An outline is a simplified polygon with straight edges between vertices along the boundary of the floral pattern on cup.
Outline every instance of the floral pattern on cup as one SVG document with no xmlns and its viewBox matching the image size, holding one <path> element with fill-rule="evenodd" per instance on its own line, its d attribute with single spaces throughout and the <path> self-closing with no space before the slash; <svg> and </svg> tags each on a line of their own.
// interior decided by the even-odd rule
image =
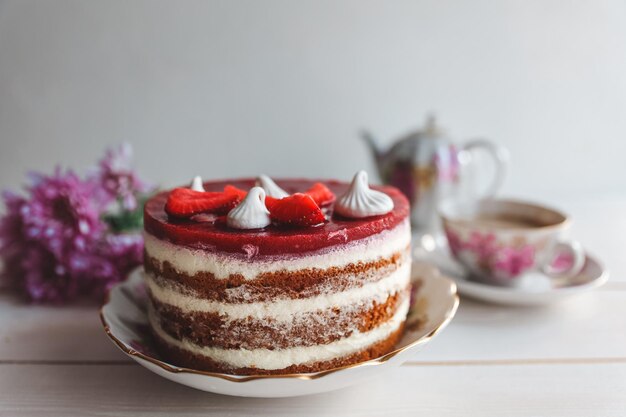
<svg viewBox="0 0 626 417">
<path fill-rule="evenodd" d="M 479 267 L 492 275 L 504 278 L 514 278 L 522 274 L 532 268 L 535 263 L 535 249 L 533 245 L 527 243 L 523 243 L 514 245 L 508 244 L 499 241 L 494 233 L 482 233 L 475 231 L 471 232 L 468 239 L 464 240 L 455 232 L 446 227 L 445 233 L 447 237 L 450 249 L 454 256 L 459 257 L 463 252 L 467 252 L 476 259 L 476 262 Z"/>
<path fill-rule="evenodd" d="M 551 266 L 555 271 L 560 272 L 566 271 L 572 268 L 575 262 L 574 256 L 570 253 L 558 253 L 554 259 L 551 264 Z"/>
</svg>

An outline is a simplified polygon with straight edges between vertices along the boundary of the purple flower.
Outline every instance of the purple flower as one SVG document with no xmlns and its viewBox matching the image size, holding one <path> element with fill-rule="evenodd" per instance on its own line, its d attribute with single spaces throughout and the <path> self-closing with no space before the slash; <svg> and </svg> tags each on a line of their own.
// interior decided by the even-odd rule
<svg viewBox="0 0 626 417">
<path fill-rule="evenodd" d="M 107 150 L 104 158 L 100 160 L 97 178 L 100 183 L 105 196 L 112 201 L 117 199 L 121 201 L 122 207 L 126 210 L 135 210 L 137 206 L 136 194 L 141 193 L 145 193 L 150 191 L 150 186 L 140 180 L 136 173 L 132 170 L 132 159 L 133 153 L 132 148 L 129 144 L 125 143 L 115 149 L 111 149 Z"/>
<path fill-rule="evenodd" d="M 130 171 L 121 172 L 129 164 L 127 151 L 121 147 L 119 160 L 114 152 L 109 152 L 101 164 L 101 174 L 83 179 L 70 170 L 64 172 L 57 168 L 51 176 L 35 173 L 29 175 L 30 184 L 26 189 L 27 197 L 8 192 L 3 193 L 7 213 L 0 219 L 0 255 L 4 264 L 2 278 L 11 286 L 35 302 L 63 302 L 82 297 L 101 298 L 112 285 L 125 279 L 129 272 L 142 263 L 143 241 L 137 229 L 132 229 L 133 233 L 116 234 L 104 219 L 112 199 L 119 198 L 128 202 L 132 201 L 136 206 L 135 193 L 146 186 Z M 118 180 L 106 182 L 100 181 L 105 177 Z"/>
<path fill-rule="evenodd" d="M 47 177 L 41 174 L 33 173 L 29 175 L 32 183 L 28 190 L 31 198 L 23 202 L 19 214 L 23 228 L 22 232 L 28 240 L 36 241 L 58 258 L 63 259 L 70 251 L 85 250 L 91 240 L 99 238 L 105 230 L 105 225 L 100 221 L 102 201 L 98 199 L 98 185 L 93 181 L 84 181 L 71 171 L 63 173 L 58 167 L 52 175 Z"/>
</svg>

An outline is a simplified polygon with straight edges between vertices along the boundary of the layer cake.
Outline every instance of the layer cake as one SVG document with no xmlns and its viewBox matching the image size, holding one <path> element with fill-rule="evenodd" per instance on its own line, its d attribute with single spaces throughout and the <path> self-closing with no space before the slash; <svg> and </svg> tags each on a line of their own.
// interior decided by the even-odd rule
<svg viewBox="0 0 626 417">
<path fill-rule="evenodd" d="M 337 209 L 333 203 L 322 206 L 323 222 L 312 226 L 285 224 L 275 221 L 280 211 L 265 200 L 272 223 L 263 228 L 243 230 L 232 227 L 225 211 L 179 218 L 166 212 L 166 205 L 172 198 L 171 190 L 158 194 L 145 204 L 145 280 L 150 298 L 149 319 L 158 348 L 166 359 L 177 365 L 196 369 L 234 374 L 279 374 L 313 372 L 339 367 L 378 357 L 392 350 L 402 332 L 409 305 L 410 243 L 409 209 L 407 200 L 397 189 L 390 187 L 371 187 L 389 197 L 393 207 L 388 213 L 358 218 L 349 218 L 351 211 Z M 286 179 L 275 182 L 288 195 L 300 196 L 319 182 L 334 195 L 341 196 L 350 192 L 350 183 Z M 259 182 L 253 178 L 203 183 L 202 189 L 213 196 L 231 186 L 241 190 L 251 190 Z"/>
</svg>

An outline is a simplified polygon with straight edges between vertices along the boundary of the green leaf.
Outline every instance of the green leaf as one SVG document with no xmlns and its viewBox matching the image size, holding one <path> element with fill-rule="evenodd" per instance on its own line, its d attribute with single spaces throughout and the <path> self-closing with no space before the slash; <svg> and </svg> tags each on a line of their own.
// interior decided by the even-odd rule
<svg viewBox="0 0 626 417">
<path fill-rule="evenodd" d="M 109 226 L 113 233 L 119 233 L 139 231 L 143 229 L 143 207 L 149 196 L 144 195 L 137 198 L 138 206 L 136 210 L 121 210 L 117 213 L 109 213 L 104 215 L 103 219 Z"/>
</svg>

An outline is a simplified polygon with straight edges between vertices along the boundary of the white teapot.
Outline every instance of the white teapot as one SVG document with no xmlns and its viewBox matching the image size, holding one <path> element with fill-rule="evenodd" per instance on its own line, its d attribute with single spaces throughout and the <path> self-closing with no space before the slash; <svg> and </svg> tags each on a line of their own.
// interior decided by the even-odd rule
<svg viewBox="0 0 626 417">
<path fill-rule="evenodd" d="M 416 233 L 431 233 L 439 231 L 438 208 L 441 202 L 452 197 L 460 198 L 463 193 L 463 166 L 471 163 L 471 152 L 480 150 L 486 152 L 495 162 L 495 174 L 483 193 L 475 198 L 485 198 L 494 196 L 503 183 L 508 162 L 508 153 L 506 149 L 487 140 L 481 139 L 471 140 L 458 148 L 437 125 L 434 117 L 429 116 L 424 128 L 410 133 L 399 139 L 386 151 L 380 149 L 370 133 L 364 131 L 363 136 L 373 155 L 382 182 L 398 187 L 407 197 L 411 204 L 411 221 Z"/>
</svg>

